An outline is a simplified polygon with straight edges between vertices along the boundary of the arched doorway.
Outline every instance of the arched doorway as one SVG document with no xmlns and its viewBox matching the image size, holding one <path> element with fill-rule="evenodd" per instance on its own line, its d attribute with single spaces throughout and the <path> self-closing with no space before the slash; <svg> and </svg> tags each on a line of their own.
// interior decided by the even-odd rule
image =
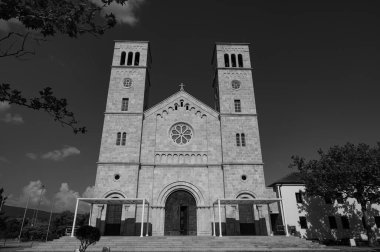
<svg viewBox="0 0 380 252">
<path fill-rule="evenodd" d="M 238 205 L 239 213 L 240 231 L 240 235 L 256 235 L 255 228 L 254 213 L 253 204 L 240 204 Z M 244 196 L 238 197 L 242 199 L 248 199 L 252 197 Z"/>
<path fill-rule="evenodd" d="M 120 235 L 121 231 L 121 225 L 122 209 L 122 205 L 120 204 L 107 204 L 106 213 L 105 228 L 104 235 L 109 236 L 116 236 Z M 117 196 L 113 196 L 109 198 L 120 198 Z"/>
<path fill-rule="evenodd" d="M 182 190 L 178 190 L 169 195 L 166 201 L 165 206 L 165 218 L 164 235 L 197 235 L 197 217 L 196 202 L 193 196 L 189 192 Z"/>
</svg>

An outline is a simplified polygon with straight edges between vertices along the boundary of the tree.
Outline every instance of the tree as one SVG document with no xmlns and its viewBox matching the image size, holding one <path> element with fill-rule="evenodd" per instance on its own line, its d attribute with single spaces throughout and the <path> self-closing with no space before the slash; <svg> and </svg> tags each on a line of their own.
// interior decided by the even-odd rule
<svg viewBox="0 0 380 252">
<path fill-rule="evenodd" d="M 13 219 L 8 219 L 6 220 L 4 229 L 0 229 L 1 230 L 0 232 L 1 236 L 4 240 L 4 248 L 7 239 L 13 239 L 18 237 L 20 229 L 21 224 L 20 220 L 19 220 L 15 218 L 11 218 Z"/>
<path fill-rule="evenodd" d="M 1 212 L 5 203 L 5 200 L 8 198 L 5 196 L 3 196 L 4 189 L 2 188 L 0 188 L 0 230 L 3 230 L 6 226 L 6 217 L 2 215 L 5 213 Z"/>
<path fill-rule="evenodd" d="M 100 234 L 100 230 L 95 227 L 90 226 L 86 225 L 79 228 L 76 232 L 76 238 L 80 240 L 81 244 L 79 250 L 81 252 L 85 252 L 85 251 L 89 245 L 94 244 L 98 241 L 99 241 L 101 235 Z"/>
<path fill-rule="evenodd" d="M 53 220 L 51 229 L 54 234 L 58 237 L 65 235 L 65 231 L 67 227 L 71 227 L 73 223 L 73 221 L 74 213 L 71 212 L 67 210 L 58 214 Z M 85 223 L 88 223 L 89 214 L 88 213 L 86 214 L 81 214 L 77 215 L 77 226 L 83 226 L 87 224 Z"/>
<path fill-rule="evenodd" d="M 376 240 L 374 229 L 374 225 L 369 223 L 369 212 L 371 205 L 380 203 L 380 143 L 373 147 L 362 143 L 356 145 L 348 143 L 343 146 L 333 146 L 326 152 L 318 150 L 319 159 L 307 161 L 299 156 L 292 156 L 292 162 L 289 167 L 295 167 L 299 170 L 301 179 L 305 181 L 306 193 L 309 196 L 319 196 L 327 198 L 336 198 L 343 197 L 343 201 L 349 198 L 354 198 L 361 207 L 363 226 L 367 234 L 370 247 L 375 244 Z"/>
<path fill-rule="evenodd" d="M 53 36 L 59 33 L 75 38 L 79 35 L 84 34 L 91 34 L 95 36 L 101 35 L 107 30 L 115 26 L 117 22 L 115 16 L 111 13 L 107 13 L 103 10 L 113 2 L 121 5 L 125 4 L 127 0 L 99 0 L 100 5 L 90 0 L 3 0 L 0 3 L 0 19 L 5 21 L 14 20 L 25 27 L 28 31 L 10 31 L 4 36 L 0 38 L 0 58 L 8 57 L 12 56 L 17 58 L 35 54 L 34 50 L 28 49 L 28 42 L 37 42 L 46 41 L 46 37 Z M 20 91 L 16 89 L 12 89 L 8 83 L 4 83 L 0 85 L 0 102 L 7 102 L 36 110 L 43 110 L 53 117 L 54 120 L 65 126 L 71 127 L 74 133 L 86 133 L 86 128 L 82 126 L 78 126 L 78 121 L 74 118 L 74 113 L 68 110 L 66 99 L 60 99 L 54 96 L 50 87 L 46 88 L 39 92 L 40 96 L 33 98 L 25 98 Z"/>
</svg>

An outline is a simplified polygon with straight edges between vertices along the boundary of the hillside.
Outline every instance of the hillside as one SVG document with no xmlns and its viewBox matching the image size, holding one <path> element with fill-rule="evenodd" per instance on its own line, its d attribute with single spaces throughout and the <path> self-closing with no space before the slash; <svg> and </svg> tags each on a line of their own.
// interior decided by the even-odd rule
<svg viewBox="0 0 380 252">
<path fill-rule="evenodd" d="M 10 218 L 23 218 L 25 208 L 21 207 L 10 206 L 4 205 L 2 209 L 2 211 L 4 214 L 4 216 L 8 216 Z M 50 212 L 39 210 L 38 213 L 37 218 L 39 222 L 46 222 L 46 224 L 49 220 Z M 28 209 L 26 214 L 26 218 L 28 219 L 32 219 L 35 209 Z M 54 217 L 58 215 L 58 213 L 53 213 L 52 218 L 53 220 L 54 218 Z"/>
</svg>

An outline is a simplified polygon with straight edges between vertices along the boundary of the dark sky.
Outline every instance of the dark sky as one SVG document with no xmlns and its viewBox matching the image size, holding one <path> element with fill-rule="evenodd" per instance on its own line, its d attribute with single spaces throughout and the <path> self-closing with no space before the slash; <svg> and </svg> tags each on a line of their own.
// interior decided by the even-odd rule
<svg viewBox="0 0 380 252">
<path fill-rule="evenodd" d="M 138 20 L 136 25 L 120 25 L 99 38 L 86 35 L 76 39 L 58 36 L 36 48 L 37 55 L 28 60 L 9 58 L 0 59 L 0 81 L 10 83 L 31 96 L 44 87 L 51 86 L 57 96 L 67 98 L 76 116 L 90 130 L 84 135 L 74 135 L 69 128 L 63 128 L 42 112 L 36 112 L 14 106 L 0 113 L 4 118 L 6 113 L 19 114 L 23 119 L 23 124 L 0 122 L 0 187 L 4 187 L 7 194 L 11 193 L 14 200 L 18 199 L 22 189 L 32 181 L 40 180 L 47 188 L 47 199 L 59 191 L 62 183 L 68 183 L 70 189 L 81 194 L 87 187 L 94 184 L 101 137 L 114 40 L 147 40 L 151 42 L 151 52 L 153 60 L 151 75 L 152 88 L 149 98 L 150 107 L 177 91 L 181 82 L 186 83 L 185 90 L 213 108 L 213 102 L 211 58 L 214 42 L 251 42 L 251 58 L 263 156 L 266 185 L 292 171 L 288 167 L 291 155 L 297 154 L 309 158 L 315 157 L 316 150 L 337 144 L 365 142 L 372 145 L 380 140 L 380 28 L 380 11 L 376 1 L 244 1 L 240 0 L 222 1 L 186 1 L 170 0 L 160 1 L 146 0 L 135 13 Z M 55 161 L 41 155 L 64 148 L 75 147 L 80 153 Z M 33 152 L 35 159 L 25 156 Z"/>
</svg>

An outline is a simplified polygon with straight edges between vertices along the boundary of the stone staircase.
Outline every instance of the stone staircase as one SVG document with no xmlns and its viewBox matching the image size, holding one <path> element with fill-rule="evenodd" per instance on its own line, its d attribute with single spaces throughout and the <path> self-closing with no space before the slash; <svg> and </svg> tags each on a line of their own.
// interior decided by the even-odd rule
<svg viewBox="0 0 380 252">
<path fill-rule="evenodd" d="M 323 245 L 295 237 L 275 236 L 227 236 L 223 237 L 201 236 L 171 236 L 139 237 L 119 236 L 115 237 L 105 236 L 100 239 L 95 245 L 91 245 L 86 251 L 96 251 L 101 252 L 103 247 L 109 247 L 112 252 L 129 251 L 324 251 L 329 250 Z M 63 251 L 72 252 L 79 247 L 79 242 L 76 238 L 66 237 L 46 243 L 41 243 L 31 248 L 27 248 L 21 251 Z"/>
</svg>

